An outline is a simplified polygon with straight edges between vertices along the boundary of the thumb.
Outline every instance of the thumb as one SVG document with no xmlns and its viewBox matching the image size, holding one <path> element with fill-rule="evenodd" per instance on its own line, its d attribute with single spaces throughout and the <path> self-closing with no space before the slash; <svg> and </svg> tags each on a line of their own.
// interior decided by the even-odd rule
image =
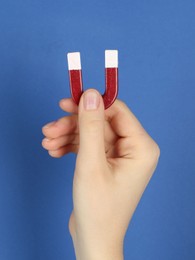
<svg viewBox="0 0 195 260">
<path fill-rule="evenodd" d="M 94 89 L 89 89 L 82 95 L 79 104 L 78 116 L 79 130 L 79 136 L 80 138 L 78 155 L 77 159 L 80 166 L 86 165 L 88 169 L 95 169 L 93 168 L 101 165 L 106 162 L 105 148 L 104 143 L 104 105 L 102 97 L 99 92 Z"/>
</svg>

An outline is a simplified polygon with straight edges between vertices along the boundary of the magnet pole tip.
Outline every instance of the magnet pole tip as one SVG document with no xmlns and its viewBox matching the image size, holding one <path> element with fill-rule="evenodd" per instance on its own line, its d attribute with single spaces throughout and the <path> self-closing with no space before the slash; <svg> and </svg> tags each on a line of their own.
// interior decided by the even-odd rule
<svg viewBox="0 0 195 260">
<path fill-rule="evenodd" d="M 80 52 L 71 52 L 73 53 L 69 53 L 67 54 L 68 64 L 68 69 L 71 70 L 81 70 L 81 65 Z"/>
<path fill-rule="evenodd" d="M 118 50 L 106 50 L 105 53 L 105 67 L 108 68 L 118 68 Z"/>
</svg>

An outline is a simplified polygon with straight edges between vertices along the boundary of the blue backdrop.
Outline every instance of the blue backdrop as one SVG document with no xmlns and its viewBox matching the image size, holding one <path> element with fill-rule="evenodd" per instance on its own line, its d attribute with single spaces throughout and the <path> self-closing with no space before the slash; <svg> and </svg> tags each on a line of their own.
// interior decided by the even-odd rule
<svg viewBox="0 0 195 260">
<path fill-rule="evenodd" d="M 135 213 L 126 235 L 124 249 L 125 259 L 143 260 L 195 260 L 195 193 L 194 189 L 195 179 L 195 101 L 195 0 L 139 0 L 113 1 L 89 0 L 85 1 L 65 0 L 0 0 L 0 206 L 0 260 L 54 260 L 75 259 L 72 242 L 68 230 L 68 221 L 72 208 L 72 182 L 76 155 L 71 154 L 60 159 L 51 159 L 41 145 L 42 136 L 41 126 L 65 114 L 58 108 L 58 101 L 64 97 L 70 97 L 66 57 L 68 51 L 81 51 L 85 89 L 96 88 L 103 94 L 104 88 L 104 49 L 119 49 L 119 64 L 120 82 L 119 98 L 126 102 L 152 137 L 156 140 L 162 150 L 158 167 Z"/>
</svg>

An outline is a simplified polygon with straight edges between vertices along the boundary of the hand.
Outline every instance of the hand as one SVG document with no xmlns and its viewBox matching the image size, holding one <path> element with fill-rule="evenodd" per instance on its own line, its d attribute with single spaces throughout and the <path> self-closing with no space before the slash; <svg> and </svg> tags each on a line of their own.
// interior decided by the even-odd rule
<svg viewBox="0 0 195 260">
<path fill-rule="evenodd" d="M 102 98 L 97 91 L 91 89 L 82 94 L 78 108 L 71 99 L 65 99 L 60 102 L 60 107 L 65 111 L 72 113 L 72 115 L 64 117 L 43 128 L 43 134 L 48 138 L 43 140 L 42 146 L 48 150 L 50 155 L 54 157 L 60 157 L 67 153 L 71 152 L 78 153 L 75 168 L 73 184 L 73 202 L 74 206 L 69 223 L 69 228 L 73 241 L 77 259 L 82 260 L 97 260 L 95 259 L 108 260 L 123 259 L 123 243 L 126 231 L 133 214 L 140 199 L 156 167 L 160 153 L 159 148 L 155 141 L 150 137 L 130 110 L 122 101 L 116 100 L 112 106 L 105 111 Z M 89 97 L 87 106 L 86 103 L 87 97 Z"/>
</svg>

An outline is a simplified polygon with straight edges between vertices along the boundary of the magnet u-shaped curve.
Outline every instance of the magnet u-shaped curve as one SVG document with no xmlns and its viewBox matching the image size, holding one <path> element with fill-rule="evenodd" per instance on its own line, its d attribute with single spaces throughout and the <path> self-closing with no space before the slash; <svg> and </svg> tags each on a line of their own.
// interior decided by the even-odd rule
<svg viewBox="0 0 195 260">
<path fill-rule="evenodd" d="M 106 50 L 105 53 L 105 93 L 102 95 L 105 109 L 106 109 L 112 105 L 112 104 L 115 100 L 118 94 L 118 51 L 116 50 Z M 78 52 L 74 52 L 72 53 L 68 53 L 67 58 L 68 56 L 68 67 L 69 71 L 70 87 L 72 97 L 75 102 L 78 106 L 80 98 L 83 92 L 82 73 L 81 64 L 80 53 Z"/>
</svg>

